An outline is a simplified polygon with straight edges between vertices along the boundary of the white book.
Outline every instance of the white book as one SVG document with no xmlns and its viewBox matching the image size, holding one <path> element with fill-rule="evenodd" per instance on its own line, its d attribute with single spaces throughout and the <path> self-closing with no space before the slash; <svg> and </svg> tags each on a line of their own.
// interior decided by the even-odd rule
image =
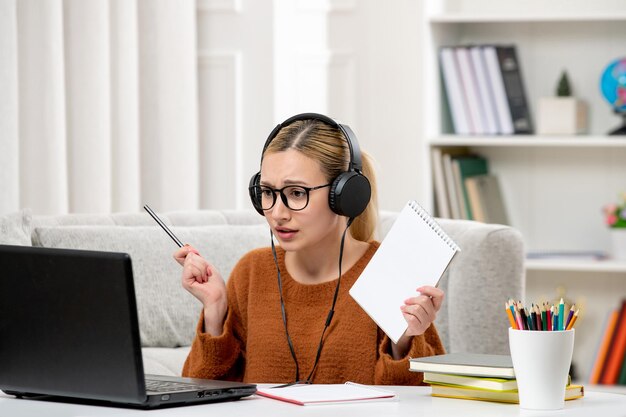
<svg viewBox="0 0 626 417">
<path fill-rule="evenodd" d="M 458 196 L 456 190 L 456 184 L 455 177 L 452 164 L 452 158 L 450 154 L 444 153 L 442 158 L 443 164 L 444 177 L 450 208 L 451 219 L 462 219 L 461 208 L 462 202 L 458 200 Z"/>
<path fill-rule="evenodd" d="M 513 121 L 509 106 L 503 78 L 495 46 L 484 46 L 483 49 L 487 71 L 489 75 L 490 84 L 493 90 L 494 101 L 500 129 L 500 133 L 508 135 L 514 133 L 513 125 Z"/>
<path fill-rule="evenodd" d="M 484 111 L 482 102 L 479 91 L 474 69 L 468 48 L 464 47 L 455 48 L 461 81 L 467 102 L 468 113 L 471 121 L 472 133 L 477 134 L 485 134 L 486 130 L 483 119 Z"/>
<path fill-rule="evenodd" d="M 484 55 L 480 46 L 475 46 L 470 49 L 470 54 L 481 100 L 483 112 L 483 120 L 486 134 L 494 135 L 499 133 L 499 129 L 492 88 L 489 79 L 485 62 Z"/>
<path fill-rule="evenodd" d="M 400 309 L 406 299 L 418 295 L 416 288 L 426 285 L 436 286 L 454 256 L 460 249 L 457 245 L 425 210 L 414 201 L 410 201 L 400 213 L 378 249 L 358 279 L 349 291 L 350 295 L 389 337 L 395 344 L 409 327 Z"/>
<path fill-rule="evenodd" d="M 442 47 L 440 51 L 441 68 L 445 87 L 446 94 L 448 101 L 455 133 L 461 135 L 466 135 L 471 133 L 470 123 L 468 117 L 466 99 L 465 99 L 454 49 L 450 47 Z"/>
<path fill-rule="evenodd" d="M 438 211 L 437 216 L 444 218 L 450 218 L 451 215 L 447 193 L 443 168 L 442 152 L 441 148 L 435 147 L 431 151 L 433 178 L 435 197 Z"/>
</svg>

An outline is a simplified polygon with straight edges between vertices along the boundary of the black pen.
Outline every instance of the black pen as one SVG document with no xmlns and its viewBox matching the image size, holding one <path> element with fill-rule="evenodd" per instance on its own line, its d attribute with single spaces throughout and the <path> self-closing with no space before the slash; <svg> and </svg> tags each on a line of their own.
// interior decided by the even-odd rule
<svg viewBox="0 0 626 417">
<path fill-rule="evenodd" d="M 144 208 L 151 216 L 163 229 L 174 241 L 179 247 L 183 247 L 184 245 L 173 233 L 161 220 L 153 211 L 148 205 L 144 205 Z"/>
</svg>

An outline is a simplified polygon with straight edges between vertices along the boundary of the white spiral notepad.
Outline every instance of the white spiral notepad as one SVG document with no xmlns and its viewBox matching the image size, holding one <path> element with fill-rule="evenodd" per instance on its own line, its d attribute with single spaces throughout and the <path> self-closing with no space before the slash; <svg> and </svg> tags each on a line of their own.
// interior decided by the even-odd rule
<svg viewBox="0 0 626 417">
<path fill-rule="evenodd" d="M 375 254 L 349 292 L 352 297 L 389 337 L 395 344 L 407 329 L 407 324 L 400 309 L 406 299 L 417 295 L 416 288 L 425 285 L 436 286 L 453 257 L 460 249 L 457 245 L 425 210 L 414 201 L 410 201 L 400 213 Z"/>
</svg>

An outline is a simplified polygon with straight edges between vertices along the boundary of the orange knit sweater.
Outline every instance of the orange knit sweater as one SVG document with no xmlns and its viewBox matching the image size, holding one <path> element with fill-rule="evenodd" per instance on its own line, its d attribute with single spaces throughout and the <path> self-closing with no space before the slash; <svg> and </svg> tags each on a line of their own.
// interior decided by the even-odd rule
<svg viewBox="0 0 626 417">
<path fill-rule="evenodd" d="M 213 379 L 225 379 L 259 383 L 285 383 L 295 381 L 295 365 L 290 353 L 282 320 L 275 263 L 270 248 L 253 250 L 241 259 L 234 269 L 227 284 L 228 310 L 222 335 L 215 337 L 203 332 L 203 314 L 197 328 L 197 333 L 183 368 L 183 376 Z M 342 383 L 348 381 L 369 384 L 414 385 L 422 383 L 422 373 L 409 372 L 408 357 L 418 357 L 445 353 L 434 324 L 422 335 L 414 337 L 411 348 L 406 358 L 399 360 L 392 359 L 390 340 L 347 293 L 379 246 L 379 242 L 372 242 L 363 257 L 349 270 L 343 273 L 333 320 L 326 333 L 319 364 L 312 379 L 314 383 Z M 288 274 L 285 265 L 285 252 L 277 247 L 277 255 L 283 283 L 283 293 L 289 331 L 300 368 L 300 378 L 305 379 L 311 371 L 323 327 L 331 305 L 337 280 L 308 286 L 297 282 Z"/>
</svg>

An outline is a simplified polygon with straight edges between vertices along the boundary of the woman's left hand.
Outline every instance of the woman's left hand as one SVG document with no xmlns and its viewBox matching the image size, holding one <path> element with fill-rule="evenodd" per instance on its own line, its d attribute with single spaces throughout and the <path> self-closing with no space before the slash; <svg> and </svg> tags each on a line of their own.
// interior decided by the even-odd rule
<svg viewBox="0 0 626 417">
<path fill-rule="evenodd" d="M 408 324 L 408 329 L 403 336 L 416 336 L 424 333 L 435 319 L 437 313 L 441 307 L 444 297 L 444 292 L 437 288 L 430 286 L 424 286 L 416 289 L 421 295 L 405 300 L 405 305 L 400 307 Z"/>
</svg>

